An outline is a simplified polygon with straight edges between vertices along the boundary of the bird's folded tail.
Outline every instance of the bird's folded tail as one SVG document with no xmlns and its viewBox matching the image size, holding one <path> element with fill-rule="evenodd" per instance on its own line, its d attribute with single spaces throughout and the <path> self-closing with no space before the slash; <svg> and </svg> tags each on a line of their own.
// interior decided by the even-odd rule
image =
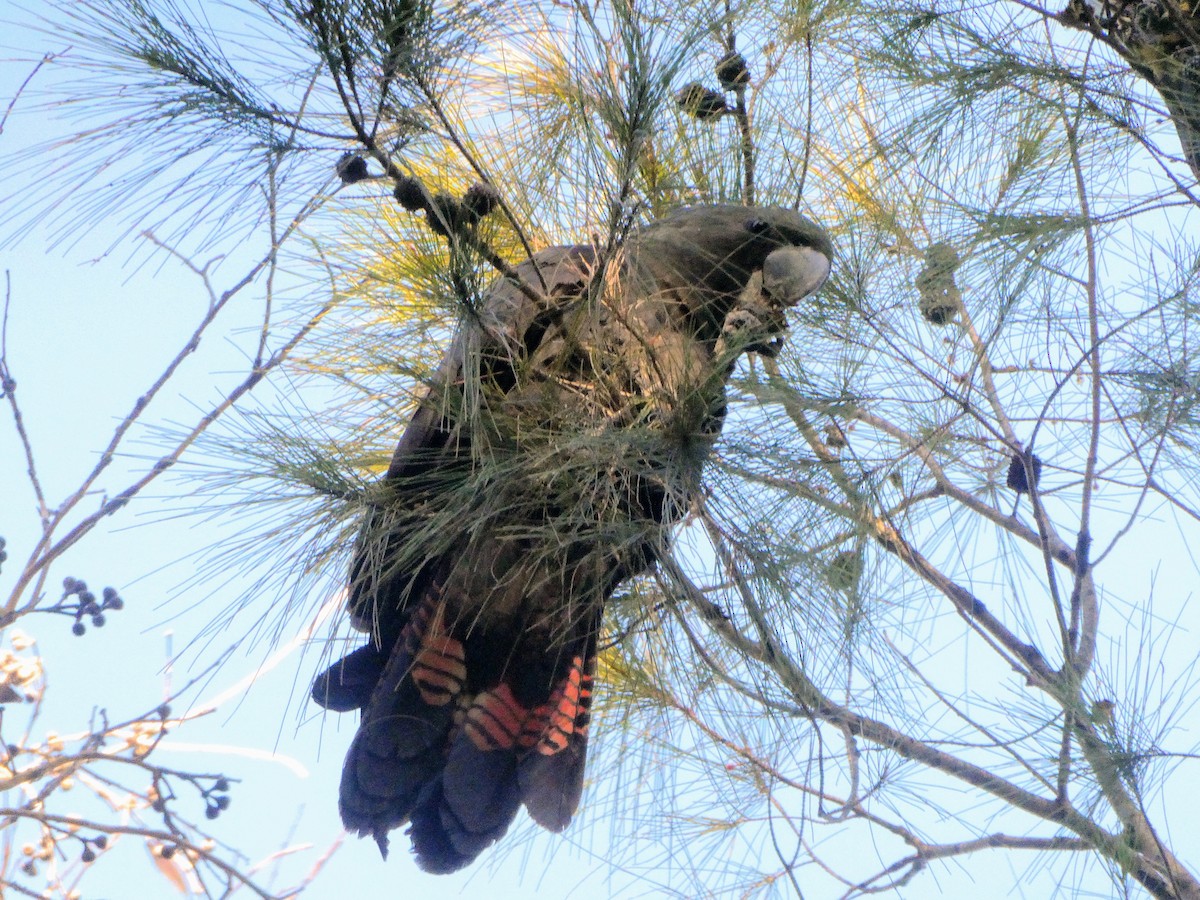
<svg viewBox="0 0 1200 900">
<path fill-rule="evenodd" d="M 345 827 L 361 835 L 373 835 L 386 856 L 388 832 L 406 822 L 419 865 L 429 872 L 450 872 L 465 866 L 507 831 L 522 803 L 541 826 L 559 832 L 569 824 L 582 792 L 598 622 L 589 622 L 576 640 L 557 647 L 529 648 L 532 635 L 518 638 L 511 654 L 495 654 L 497 636 L 477 635 L 462 640 L 436 592 L 431 592 L 409 618 L 387 663 L 380 668 L 381 651 L 360 648 L 317 678 L 313 698 L 333 710 L 365 705 L 362 723 L 344 762 L 339 808 Z M 382 670 L 368 702 L 363 687 L 373 668 Z M 472 650 L 491 647 L 476 660 Z"/>
</svg>

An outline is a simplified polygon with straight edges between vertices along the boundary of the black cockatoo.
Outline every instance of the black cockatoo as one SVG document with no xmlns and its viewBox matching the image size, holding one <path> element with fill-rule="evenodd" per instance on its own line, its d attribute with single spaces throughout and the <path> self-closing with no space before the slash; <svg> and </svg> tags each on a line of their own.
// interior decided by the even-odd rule
<svg viewBox="0 0 1200 900">
<path fill-rule="evenodd" d="M 506 277 L 496 281 L 464 321 L 402 437 L 353 550 L 348 605 L 354 626 L 370 633 L 370 640 L 317 677 L 312 698 L 330 710 L 362 709 L 362 721 L 344 762 L 339 811 L 348 830 L 374 837 L 386 855 L 388 832 L 408 822 L 417 862 L 429 872 L 448 872 L 463 867 L 506 832 L 522 803 L 537 823 L 555 832 L 567 827 L 581 796 L 592 682 L 604 604 L 620 583 L 650 568 L 699 485 L 703 463 L 724 421 L 726 380 L 740 351 L 772 352 L 785 326 L 784 310 L 820 287 L 830 270 L 831 244 L 823 229 L 790 209 L 731 206 L 694 206 L 634 230 L 609 257 L 590 244 L 548 248 L 516 268 L 527 291 Z"/>
</svg>

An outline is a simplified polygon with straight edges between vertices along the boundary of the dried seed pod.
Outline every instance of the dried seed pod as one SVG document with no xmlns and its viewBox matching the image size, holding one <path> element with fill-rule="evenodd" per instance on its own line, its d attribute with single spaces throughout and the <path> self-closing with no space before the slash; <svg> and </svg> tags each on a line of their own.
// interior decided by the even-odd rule
<svg viewBox="0 0 1200 900">
<path fill-rule="evenodd" d="M 743 56 L 735 51 L 731 51 L 720 59 L 715 66 L 715 73 L 722 88 L 727 91 L 732 91 L 747 85 L 750 80 L 750 74 L 746 60 Z"/>
<path fill-rule="evenodd" d="M 472 185 L 464 194 L 461 202 L 461 206 L 467 216 L 468 221 L 474 224 L 495 210 L 500 204 L 500 194 L 494 186 L 483 182 L 479 182 Z"/>
<path fill-rule="evenodd" d="M 425 208 L 426 200 L 423 188 L 419 179 L 409 176 L 403 176 L 396 179 L 393 195 L 403 208 L 411 212 L 417 211 Z"/>
<path fill-rule="evenodd" d="M 1028 493 L 1030 489 L 1030 484 L 1028 480 L 1024 454 L 1016 454 L 1011 458 L 1006 477 L 1006 486 L 1018 493 Z M 1042 462 L 1036 455 L 1030 454 L 1029 459 L 1033 479 L 1032 483 L 1033 487 L 1037 487 L 1042 469 Z"/>
<path fill-rule="evenodd" d="M 432 197 L 432 201 L 426 208 L 426 223 L 431 230 L 440 235 L 448 237 L 457 232 L 461 229 L 467 217 L 462 205 L 459 200 L 444 193 L 438 193 Z"/>
<path fill-rule="evenodd" d="M 863 570 L 863 559 L 861 553 L 856 550 L 846 550 L 837 554 L 830 563 L 827 570 L 827 575 L 830 586 L 838 590 L 850 590 L 857 586 Z"/>
<path fill-rule="evenodd" d="M 726 113 L 728 109 L 724 96 L 719 92 L 710 89 L 697 82 L 693 82 L 682 89 L 676 94 L 677 103 L 684 112 L 702 121 L 715 119 Z"/>
<path fill-rule="evenodd" d="M 962 308 L 961 293 L 955 282 L 954 274 L 960 263 L 958 255 L 951 245 L 944 243 L 932 244 L 926 251 L 924 267 L 916 278 L 915 285 L 920 293 L 919 306 L 922 316 L 932 324 L 942 326 L 950 323 Z"/>
<path fill-rule="evenodd" d="M 1095 701 L 1092 705 L 1090 718 L 1093 723 L 1099 726 L 1107 727 L 1112 725 L 1115 703 L 1110 699 L 1105 698 Z"/>
<path fill-rule="evenodd" d="M 344 184 L 353 184 L 370 178 L 366 161 L 363 157 L 348 151 L 339 160 L 336 165 L 336 173 Z"/>
</svg>

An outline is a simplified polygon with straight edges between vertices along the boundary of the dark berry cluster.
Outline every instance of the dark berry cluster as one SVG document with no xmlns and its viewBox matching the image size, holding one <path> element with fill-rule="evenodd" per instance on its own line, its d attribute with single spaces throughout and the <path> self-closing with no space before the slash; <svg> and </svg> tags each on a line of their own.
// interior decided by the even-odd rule
<svg viewBox="0 0 1200 900">
<path fill-rule="evenodd" d="M 97 855 L 97 851 L 103 851 L 107 846 L 108 840 L 107 835 L 101 834 L 93 838 L 80 838 L 83 845 L 83 849 L 80 857 L 83 863 L 90 863 L 96 860 Z"/>
<path fill-rule="evenodd" d="M 104 587 L 99 601 L 83 580 L 68 576 L 63 582 L 63 597 L 56 606 L 48 608 L 47 611 L 72 616 L 75 620 L 71 630 L 75 635 L 80 636 L 86 633 L 85 617 L 89 619 L 92 626 L 96 628 L 103 627 L 106 623 L 105 613 L 109 611 L 118 611 L 124 608 L 124 602 L 115 589 L 111 587 Z"/>
<path fill-rule="evenodd" d="M 198 791 L 205 804 L 205 817 L 210 820 L 218 818 L 220 814 L 228 809 L 231 801 L 228 793 L 231 785 L 230 779 L 222 775 L 215 776 L 197 775 L 179 775 Z M 168 814 L 168 803 L 176 799 L 176 794 L 166 778 L 157 781 L 150 791 L 149 796 L 151 809 L 161 814 Z M 208 787 L 202 786 L 205 781 L 212 781 Z"/>
<path fill-rule="evenodd" d="M 99 834 L 90 838 L 79 835 L 72 829 L 60 829 L 53 831 L 47 827 L 38 843 L 28 842 L 21 847 L 21 853 L 25 858 L 19 869 L 27 876 L 36 876 L 38 872 L 38 861 L 49 862 L 55 855 L 64 856 L 64 848 L 70 839 L 78 840 L 82 847 L 79 859 L 85 864 L 89 864 L 97 860 L 98 852 L 107 848 L 109 839 L 107 834 Z M 40 895 L 29 893 L 29 896 L 49 896 L 48 894 Z"/>
<path fill-rule="evenodd" d="M 211 820 L 216 818 L 229 807 L 230 799 L 227 792 L 230 786 L 228 779 L 219 776 L 211 787 L 202 791 L 202 795 L 206 802 L 205 817 Z"/>
</svg>

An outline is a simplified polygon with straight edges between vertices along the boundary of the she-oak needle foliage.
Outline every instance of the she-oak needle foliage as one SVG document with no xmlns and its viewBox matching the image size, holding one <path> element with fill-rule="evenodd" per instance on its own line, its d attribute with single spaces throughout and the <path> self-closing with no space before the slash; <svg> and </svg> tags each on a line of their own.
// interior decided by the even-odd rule
<svg viewBox="0 0 1200 900">
<path fill-rule="evenodd" d="M 612 840 L 598 855 L 688 895 L 926 893 L 953 876 L 998 882 L 987 868 L 1002 853 L 1013 891 L 1200 897 L 1195 853 L 1197 769 L 1194 615 L 1186 609 L 1196 570 L 1200 366 L 1191 350 L 1200 269 L 1194 102 L 1200 29 L 1194 5 L 1166 0 L 1044 6 L 1034 3 L 437 3 L 409 0 L 196 3 L 117 1 L 43 4 L 45 59 L 32 59 L 2 122 L 7 171 L 27 173 L 0 205 L 9 240 L 39 224 L 58 242 L 134 248 L 134 259 L 175 260 L 210 292 L 210 306 L 149 388 L 127 401 L 94 469 L 60 500 L 46 495 L 28 422 L 55 411 L 24 408 L 9 349 L 21 335 L 7 332 L 0 362 L 19 455 L 2 474 L 33 502 L 3 510 L 7 703 L 3 883 L 16 892 L 67 891 L 128 836 L 153 843 L 159 871 L 218 896 L 235 884 L 272 894 L 177 812 L 183 785 L 220 814 L 228 779 L 161 768 L 154 753 L 162 734 L 191 725 L 168 708 L 91 727 L 79 741 L 37 740 L 16 721 L 41 709 L 40 668 L 21 629 L 53 629 L 55 611 L 88 628 L 108 600 L 77 586 L 69 560 L 101 525 L 138 507 L 151 484 L 208 514 L 237 515 L 242 540 L 211 551 L 214 567 L 242 567 L 254 581 L 202 637 L 210 650 L 246 633 L 289 645 L 345 582 L 351 540 L 396 441 L 458 324 L 478 314 L 489 285 L 546 246 L 584 242 L 613 255 L 636 228 L 689 204 L 795 205 L 832 235 L 834 274 L 817 297 L 789 311 L 784 346 L 742 358 L 731 377 L 727 423 L 685 517 L 653 572 L 626 583 L 606 608 L 587 789 L 574 828 Z M 247 365 L 191 423 L 155 411 L 188 372 L 180 363 L 220 333 L 242 343 Z M 120 783 L 134 820 L 101 808 L 82 831 L 68 819 L 62 784 L 77 776 L 98 796 Z M 164 447 L 147 467 L 129 440 L 150 435 Z M 58 130 L 44 142 L 17 140 L 48 116 Z M 302 889 L 312 862 L 284 872 Z M 215 270 L 193 259 L 229 252 Z"/>
</svg>

